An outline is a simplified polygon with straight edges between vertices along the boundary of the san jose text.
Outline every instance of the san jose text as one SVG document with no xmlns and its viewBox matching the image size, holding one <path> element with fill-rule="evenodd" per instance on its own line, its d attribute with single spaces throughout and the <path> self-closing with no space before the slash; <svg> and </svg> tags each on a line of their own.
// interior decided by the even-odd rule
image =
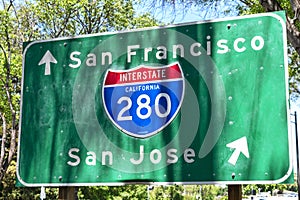
<svg viewBox="0 0 300 200">
<path fill-rule="evenodd" d="M 161 151 L 160 149 L 151 149 L 149 152 L 144 145 L 140 145 L 139 152 L 133 153 L 126 158 L 125 158 L 123 154 L 118 153 L 114 153 L 109 150 L 104 150 L 96 153 L 95 151 L 88 151 L 85 156 L 81 154 L 81 149 L 77 148 L 70 148 L 67 154 L 68 158 L 66 164 L 70 166 L 75 167 L 80 165 L 95 166 L 100 164 L 104 166 L 114 166 L 114 161 L 116 156 L 121 156 L 124 162 L 128 162 L 128 164 L 135 165 L 141 165 L 144 163 L 152 163 L 153 165 L 160 164 L 172 164 L 178 163 L 179 159 L 183 159 L 184 162 L 189 164 L 195 162 L 196 153 L 193 148 L 186 148 L 181 152 L 176 148 L 170 148 L 165 151 Z"/>
</svg>

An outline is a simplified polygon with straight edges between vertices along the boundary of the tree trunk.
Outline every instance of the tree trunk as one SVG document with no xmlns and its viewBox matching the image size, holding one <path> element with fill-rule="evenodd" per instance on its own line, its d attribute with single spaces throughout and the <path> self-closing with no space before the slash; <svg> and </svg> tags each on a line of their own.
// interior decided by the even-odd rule
<svg viewBox="0 0 300 200">
<path fill-rule="evenodd" d="M 57 199 L 62 200 L 76 200 L 77 198 L 75 187 L 60 187 L 59 190 L 59 198 Z"/>
<path fill-rule="evenodd" d="M 228 200 L 242 200 L 242 186 L 240 185 L 228 185 Z"/>
</svg>

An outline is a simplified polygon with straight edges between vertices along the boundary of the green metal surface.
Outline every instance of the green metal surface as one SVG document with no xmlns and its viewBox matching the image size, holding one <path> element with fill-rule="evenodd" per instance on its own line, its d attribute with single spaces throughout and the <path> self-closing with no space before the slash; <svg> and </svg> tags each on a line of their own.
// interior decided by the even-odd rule
<svg viewBox="0 0 300 200">
<path fill-rule="evenodd" d="M 21 130 L 19 140 L 18 163 L 18 179 L 26 186 L 53 185 L 113 185 L 134 182 L 235 183 L 269 183 L 285 181 L 292 172 L 287 117 L 287 103 L 286 74 L 287 66 L 284 12 L 277 12 L 222 20 L 143 30 L 68 38 L 29 43 L 24 52 Z M 173 63 L 180 63 L 184 77 L 183 100 L 179 111 L 169 124 L 157 133 L 145 138 L 132 137 L 114 125 L 106 112 L 102 92 L 107 69 L 120 70 L 130 70 L 142 65 L 155 67 L 169 65 Z M 151 52 L 146 50 L 152 46 Z"/>
</svg>

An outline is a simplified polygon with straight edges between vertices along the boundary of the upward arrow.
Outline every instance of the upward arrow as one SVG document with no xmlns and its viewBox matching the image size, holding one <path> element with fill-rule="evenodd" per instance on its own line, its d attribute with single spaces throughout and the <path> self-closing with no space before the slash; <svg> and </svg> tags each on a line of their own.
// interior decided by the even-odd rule
<svg viewBox="0 0 300 200">
<path fill-rule="evenodd" d="M 38 65 L 42 65 L 45 64 L 45 75 L 50 75 L 51 73 L 50 65 L 52 65 L 49 63 L 53 63 L 56 64 L 57 62 L 57 61 L 48 49 L 47 51 L 42 58 L 38 64 Z"/>
<path fill-rule="evenodd" d="M 230 148 L 235 149 L 233 153 L 229 159 L 228 162 L 233 165 L 235 165 L 239 157 L 240 153 L 243 153 L 248 159 L 249 157 L 249 153 L 248 148 L 247 139 L 245 136 L 232 142 L 226 145 L 226 147 Z"/>
</svg>

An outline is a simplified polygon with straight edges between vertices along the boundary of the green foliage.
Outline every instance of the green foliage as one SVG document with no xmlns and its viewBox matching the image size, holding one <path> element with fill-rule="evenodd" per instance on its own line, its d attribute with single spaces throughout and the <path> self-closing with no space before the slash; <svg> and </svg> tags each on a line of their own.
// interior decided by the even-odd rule
<svg viewBox="0 0 300 200">
<path fill-rule="evenodd" d="M 15 187 L 16 173 L 16 165 L 15 161 L 13 161 L 8 169 L 6 174 L 1 184 L 0 195 L 0 200 L 4 200 L 25 199 L 33 199 L 37 200 L 41 198 L 40 197 L 41 188 L 33 188 L 19 187 Z M 48 199 L 57 199 L 58 195 L 58 189 L 54 188 L 46 188 L 47 198 Z"/>
<path fill-rule="evenodd" d="M 159 199 L 160 200 L 169 200 L 173 199 L 184 200 L 195 200 L 200 198 L 200 195 L 202 200 L 213 200 L 217 198 L 217 196 L 223 197 L 227 195 L 227 188 L 214 185 L 183 185 L 185 186 L 179 185 L 181 186 L 175 185 L 170 185 L 168 186 L 155 186 L 153 190 L 150 191 L 150 199 L 153 200 Z M 225 199 L 227 198 L 222 198 Z"/>
<path fill-rule="evenodd" d="M 12 102 L 15 110 L 19 110 L 20 91 L 20 87 L 22 63 L 22 58 L 21 51 L 19 44 L 20 40 L 17 36 L 17 24 L 13 22 L 16 18 L 12 11 L 0 10 L 0 63 L 0 112 L 7 113 L 6 115 L 7 121 L 10 121 L 12 117 L 9 113 L 11 112 L 10 103 L 7 99 L 12 98 Z M 6 95 L 8 91 L 12 95 L 10 96 Z"/>
<path fill-rule="evenodd" d="M 290 87 L 289 88 L 292 100 L 296 100 L 299 96 L 300 92 L 298 88 L 298 84 L 300 81 L 300 70 L 298 66 L 300 65 L 300 59 L 299 54 L 290 47 L 289 47 L 288 51 L 289 59 L 289 66 L 288 70 L 290 79 L 289 82 Z"/>
<path fill-rule="evenodd" d="M 28 2 L 19 9 L 22 11 L 22 19 L 27 19 L 21 23 L 26 27 L 25 30 L 28 35 L 24 38 L 35 39 L 40 39 L 53 38 L 65 36 L 71 36 L 112 31 L 117 31 L 158 25 L 155 19 L 151 17 L 149 13 L 138 15 L 134 9 L 132 1 L 128 0 L 91 1 L 89 0 L 79 1 L 75 0 L 41 0 L 37 1 L 32 1 Z"/>
<path fill-rule="evenodd" d="M 152 200 L 159 199 L 175 199 L 179 200 L 183 199 L 182 192 L 183 194 L 183 186 L 180 186 L 176 185 L 174 186 L 158 186 L 154 187 L 153 191 L 151 191 L 150 195 L 150 199 L 154 199 Z"/>
<path fill-rule="evenodd" d="M 245 1 L 245 4 L 244 4 L 239 7 L 240 15 L 247 15 L 257 13 L 262 13 L 266 11 L 264 9 L 261 5 L 259 1 L 260 0 L 249 0 Z"/>
<path fill-rule="evenodd" d="M 261 5 L 259 0 L 247 0 L 242 2 L 245 2 L 239 7 L 240 15 L 246 15 L 260 13 L 266 12 L 262 5 Z M 293 9 L 292 11 L 291 5 L 289 0 L 277 0 L 278 4 L 279 3 L 283 10 L 285 10 L 290 17 L 293 18 L 294 14 Z"/>
<path fill-rule="evenodd" d="M 108 200 L 113 199 L 132 200 L 147 199 L 147 186 L 143 185 L 128 185 L 124 186 L 114 186 L 108 187 L 110 186 L 92 187 L 81 187 L 78 192 L 78 195 L 79 199 L 89 199 Z"/>
<path fill-rule="evenodd" d="M 218 193 L 218 188 L 217 188 L 212 185 L 206 185 L 202 187 L 202 196 L 203 198 L 201 199 L 206 200 L 214 200 L 214 197 L 216 197 Z"/>
</svg>

